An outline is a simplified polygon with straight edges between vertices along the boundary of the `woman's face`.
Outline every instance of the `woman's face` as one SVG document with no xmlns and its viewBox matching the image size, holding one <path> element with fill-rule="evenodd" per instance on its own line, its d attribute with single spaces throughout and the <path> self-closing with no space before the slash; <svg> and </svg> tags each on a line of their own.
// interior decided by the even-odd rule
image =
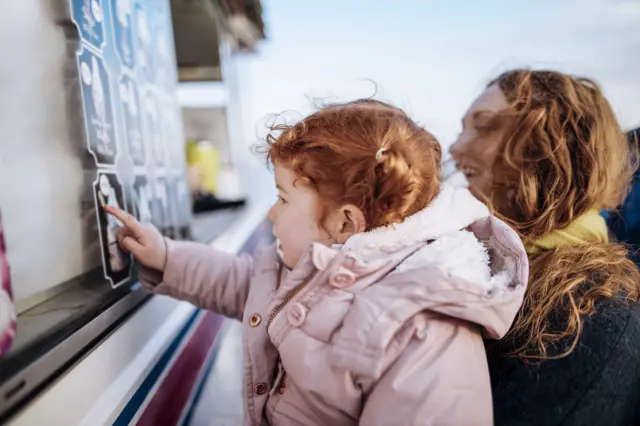
<svg viewBox="0 0 640 426">
<path fill-rule="evenodd" d="M 479 200 L 486 202 L 491 193 L 493 177 L 492 172 L 492 166 L 495 159 L 500 141 L 504 135 L 504 130 L 498 129 L 486 129 L 487 124 L 495 114 L 505 110 L 508 106 L 508 102 L 498 85 L 492 85 L 472 103 L 462 120 L 462 131 L 457 140 L 450 148 L 450 152 L 458 168 L 465 176 L 469 184 L 469 189 Z"/>
</svg>

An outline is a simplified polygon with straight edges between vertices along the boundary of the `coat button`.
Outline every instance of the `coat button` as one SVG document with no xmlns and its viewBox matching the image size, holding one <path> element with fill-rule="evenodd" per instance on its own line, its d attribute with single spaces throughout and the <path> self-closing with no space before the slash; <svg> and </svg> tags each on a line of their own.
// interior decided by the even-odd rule
<svg viewBox="0 0 640 426">
<path fill-rule="evenodd" d="M 332 273 L 329 280 L 331 285 L 336 288 L 341 289 L 347 288 L 355 282 L 355 275 L 351 272 L 343 269 L 336 272 Z"/>
<path fill-rule="evenodd" d="M 307 311 L 305 307 L 301 304 L 297 302 L 293 302 L 288 308 L 287 313 L 290 324 L 295 327 L 299 327 L 305 322 L 306 318 Z"/>
<path fill-rule="evenodd" d="M 282 384 L 279 388 L 278 390 L 279 394 L 283 394 L 286 390 L 286 384 Z"/>
<path fill-rule="evenodd" d="M 259 325 L 261 322 L 261 317 L 259 314 L 255 313 L 251 315 L 249 319 L 249 324 L 251 327 L 255 327 Z"/>
<path fill-rule="evenodd" d="M 255 385 L 254 386 L 254 390 L 255 394 L 260 395 L 264 395 L 267 391 L 267 385 L 264 383 L 259 383 Z"/>
</svg>

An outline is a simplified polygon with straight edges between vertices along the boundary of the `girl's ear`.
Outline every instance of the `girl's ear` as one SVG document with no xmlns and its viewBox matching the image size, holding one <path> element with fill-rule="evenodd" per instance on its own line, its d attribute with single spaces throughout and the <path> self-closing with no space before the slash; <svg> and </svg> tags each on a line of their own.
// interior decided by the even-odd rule
<svg viewBox="0 0 640 426">
<path fill-rule="evenodd" d="M 357 233 L 364 232 L 366 228 L 366 224 L 364 214 L 358 207 L 348 204 L 350 205 L 345 205 L 336 210 L 330 219 L 330 230 L 331 234 L 334 238 L 336 243 L 343 244 L 353 235 Z"/>
</svg>

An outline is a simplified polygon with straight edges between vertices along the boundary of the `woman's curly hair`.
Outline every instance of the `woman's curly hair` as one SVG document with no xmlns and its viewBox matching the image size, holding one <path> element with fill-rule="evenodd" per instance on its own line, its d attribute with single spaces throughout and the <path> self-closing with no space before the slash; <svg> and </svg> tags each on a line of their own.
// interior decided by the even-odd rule
<svg viewBox="0 0 640 426">
<path fill-rule="evenodd" d="M 493 127 L 507 128 L 493 168 L 494 188 L 491 197 L 491 208 L 519 233 L 525 243 L 566 227 L 576 218 L 590 211 L 615 208 L 623 201 L 635 169 L 635 155 L 617 121 L 613 110 L 596 83 L 590 79 L 573 77 L 559 72 L 518 69 L 504 73 L 488 85 L 498 85 L 510 104 L 508 110 L 494 117 Z M 598 298 L 617 297 L 636 302 L 639 296 L 640 275 L 634 263 L 628 259 L 626 247 L 616 244 L 593 243 L 582 246 L 561 246 L 552 250 L 530 254 L 530 282 L 521 311 L 507 338 L 514 343 L 514 354 L 522 357 L 544 359 L 566 356 L 571 353 L 578 343 L 584 317 L 594 311 Z"/>
</svg>

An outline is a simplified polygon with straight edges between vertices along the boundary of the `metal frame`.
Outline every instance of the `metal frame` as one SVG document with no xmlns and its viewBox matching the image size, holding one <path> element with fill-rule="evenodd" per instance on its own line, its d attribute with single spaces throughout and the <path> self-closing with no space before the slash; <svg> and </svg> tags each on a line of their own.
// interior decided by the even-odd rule
<svg viewBox="0 0 640 426">
<path fill-rule="evenodd" d="M 111 331 L 121 324 L 127 315 L 131 313 L 151 296 L 137 284 L 132 287 L 130 293 L 120 296 L 118 300 L 112 302 L 104 301 L 112 304 L 76 329 L 73 322 L 63 327 L 64 333 L 70 333 L 68 337 L 58 337 L 45 342 L 38 342 L 35 349 L 29 348 L 14 356 L 29 358 L 25 361 L 15 362 L 4 362 L 4 368 L 13 368 L 17 370 L 12 377 L 11 370 L 0 376 L 0 422 L 14 414 L 17 410 L 62 373 L 72 367 L 76 361 L 99 343 Z M 208 223 L 209 232 L 199 231 L 206 236 L 207 240 L 197 239 L 203 243 L 209 242 L 229 230 L 245 239 L 243 230 L 235 228 L 237 220 L 243 216 L 243 212 L 235 210 L 234 212 L 215 212 L 208 216 L 220 223 Z M 52 300 L 43 303 L 48 303 L 46 310 L 55 310 L 60 308 L 61 300 Z M 96 279 L 100 279 L 100 275 L 96 273 L 82 281 L 91 282 Z M 69 299 L 63 295 L 59 295 L 59 299 Z M 193 224 L 198 224 L 197 217 Z"/>
<path fill-rule="evenodd" d="M 80 330 L 9 381 L 13 386 L 20 385 L 19 376 L 33 384 L 28 390 L 26 385 L 15 394 L 10 413 L 8 404 L 1 409 L 5 413 L 0 420 L 0 424 L 7 420 L 9 426 L 31 426 L 35 424 L 50 424 L 53 418 L 59 424 L 74 424 L 92 426 L 111 423 L 119 414 L 133 392 L 146 376 L 157 359 L 196 308 L 191 304 L 160 296 L 154 296 L 141 307 L 148 294 L 141 291 L 126 296 L 86 325 Z M 229 252 L 238 252 L 265 218 L 269 204 L 257 203 L 246 208 L 231 225 L 212 242 L 211 247 Z M 0 388 L 0 399 L 11 386 L 8 382 Z M 54 378 L 46 375 L 46 371 L 58 365 Z M 130 298 L 138 293 L 141 299 Z M 19 396 L 23 397 L 23 402 L 18 402 Z M 35 381 L 43 379 L 39 385 Z M 72 398 L 73 405 L 68 404 Z"/>
<path fill-rule="evenodd" d="M 70 366 L 84 354 L 86 350 L 101 339 L 127 315 L 147 299 L 151 295 L 140 289 L 125 296 L 94 318 L 65 340 L 37 359 L 27 367 L 0 385 L 0 423 L 25 401 L 30 396 L 56 377 L 64 368 Z"/>
</svg>

